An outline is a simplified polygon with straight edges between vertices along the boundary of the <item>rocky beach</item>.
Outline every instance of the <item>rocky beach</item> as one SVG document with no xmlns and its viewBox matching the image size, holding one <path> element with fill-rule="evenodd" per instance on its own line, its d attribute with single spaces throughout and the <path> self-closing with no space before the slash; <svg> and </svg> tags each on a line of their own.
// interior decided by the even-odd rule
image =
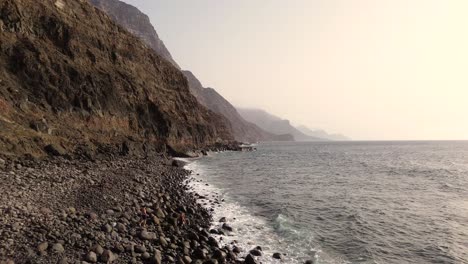
<svg viewBox="0 0 468 264">
<path fill-rule="evenodd" d="M 0 257 L 2 264 L 21 263 L 256 263 L 253 255 L 237 254 L 242 251 L 234 245 L 222 246 L 210 234 L 211 215 L 209 211 L 197 202 L 197 195 L 189 191 L 186 183 L 190 172 L 180 167 L 181 163 L 162 156 L 144 159 L 138 158 L 120 158 L 91 161 L 77 160 L 68 160 L 59 158 L 38 162 L 24 160 L 19 162 L 2 161 L 3 169 L 0 173 L 1 182 L 0 213 Z M 261 254 L 261 247 L 251 251 L 255 255 Z M 232 231 L 226 222 L 224 229 Z M 211 201 L 213 205 L 221 201 Z"/>
<path fill-rule="evenodd" d="M 277 137 L 241 119 L 234 107 L 211 89 L 196 87 L 199 91 L 211 92 L 221 106 L 210 104 L 194 95 L 194 87 L 160 41 L 148 18 L 135 8 L 118 1 L 54 0 L 1 0 L 0 9 L 0 263 L 243 263 L 257 263 L 255 257 L 263 253 L 257 245 L 242 250 L 231 244 L 220 243 L 219 235 L 233 231 L 227 222 L 218 230 L 211 230 L 212 211 L 218 200 L 204 200 L 189 188 L 190 174 L 176 158 L 206 155 L 206 151 L 241 150 L 239 142 L 248 139 L 252 141 Z"/>
</svg>

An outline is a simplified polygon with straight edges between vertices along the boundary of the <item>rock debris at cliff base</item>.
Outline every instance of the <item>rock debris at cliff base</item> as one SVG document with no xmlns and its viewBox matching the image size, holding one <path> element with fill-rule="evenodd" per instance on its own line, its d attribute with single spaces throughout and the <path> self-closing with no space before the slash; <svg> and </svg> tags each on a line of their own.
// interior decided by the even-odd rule
<svg viewBox="0 0 468 264">
<path fill-rule="evenodd" d="M 120 159 L 109 161 L 71 161 L 59 159 L 38 163 L 32 162 L 12 163 L 6 164 L 7 169 L 0 172 L 0 215 L 0 263 L 180 263 L 234 263 L 238 257 L 230 247 L 220 247 L 207 231 L 210 225 L 211 217 L 207 210 L 201 207 L 183 183 L 190 172 L 175 166 L 168 159 Z"/>
</svg>

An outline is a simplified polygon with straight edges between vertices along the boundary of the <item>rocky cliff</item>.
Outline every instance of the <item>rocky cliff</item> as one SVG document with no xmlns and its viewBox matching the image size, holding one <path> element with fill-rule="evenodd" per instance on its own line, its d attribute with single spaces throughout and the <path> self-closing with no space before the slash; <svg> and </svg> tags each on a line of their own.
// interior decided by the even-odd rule
<svg viewBox="0 0 468 264">
<path fill-rule="evenodd" d="M 113 0 L 90 0 L 90 3 L 107 13 L 113 20 L 128 30 L 128 31 L 142 39 L 148 46 L 154 50 L 161 56 L 179 69 L 180 69 L 179 65 L 175 61 L 163 42 L 152 25 L 148 16 L 135 7 L 121 1 Z"/>
<path fill-rule="evenodd" d="M 179 70 L 133 35 L 118 25 L 107 15 L 83 0 L 1 0 L 0 5 L 0 155 L 29 154 L 40 156 L 46 152 L 58 155 L 68 152 L 82 152 L 86 155 L 111 149 L 126 153 L 135 148 L 146 150 L 169 147 L 178 150 L 200 147 L 233 139 L 223 118 L 200 105 L 189 90 L 187 80 Z"/>
<path fill-rule="evenodd" d="M 214 112 L 224 116 L 229 120 L 231 131 L 236 140 L 252 142 L 263 141 L 286 141 L 293 140 L 292 135 L 277 135 L 264 131 L 256 125 L 243 119 L 232 105 L 215 90 L 211 88 L 204 88 L 199 80 L 189 71 L 182 71 L 188 80 L 190 90 L 200 103 Z M 118 23 L 133 33 L 138 36 L 159 54 L 178 67 L 167 49 L 162 42 L 147 16 L 136 8 L 118 0 L 91 0 L 91 3 L 108 14 Z"/>
<path fill-rule="evenodd" d="M 189 71 L 183 71 L 189 83 L 189 87 L 191 91 L 202 105 L 213 111 L 226 117 L 230 121 L 232 128 L 232 133 L 237 140 L 250 142 L 265 141 L 292 141 L 294 140 L 291 135 L 284 133 L 275 134 L 267 132 L 256 125 L 245 120 L 238 112 L 235 107 L 212 88 L 207 88 L 203 87 L 200 81 Z"/>
</svg>

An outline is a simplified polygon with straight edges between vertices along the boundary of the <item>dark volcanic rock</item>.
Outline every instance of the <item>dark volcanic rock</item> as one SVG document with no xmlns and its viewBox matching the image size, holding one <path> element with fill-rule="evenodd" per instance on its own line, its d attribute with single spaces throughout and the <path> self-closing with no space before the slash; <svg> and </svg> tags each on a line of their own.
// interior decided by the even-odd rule
<svg viewBox="0 0 468 264">
<path fill-rule="evenodd" d="M 233 230 L 233 228 L 229 225 L 225 223 L 222 225 L 222 228 L 230 232 L 234 231 Z"/>
<path fill-rule="evenodd" d="M 206 261 L 211 258 L 214 263 L 235 263 L 236 256 L 206 232 L 212 218 L 207 210 L 197 203 L 196 196 L 186 191 L 185 183 L 189 172 L 181 168 L 168 165 L 169 159 L 136 159 L 124 157 L 113 160 L 79 161 L 60 158 L 45 161 L 23 171 L 21 176 L 23 180 L 21 185 L 17 184 L 15 177 L 8 177 L 10 172 L 0 171 L 2 182 L 0 186 L 0 211 L 2 218 L 0 222 L 0 261 L 11 259 L 19 263 L 61 263 L 67 259 L 71 263 L 82 261 L 90 263 L 130 263 L 143 261 L 143 263 L 162 263 Z M 187 222 L 172 221 L 183 211 Z M 24 185 L 28 186 L 28 192 L 22 191 Z M 158 214 L 158 224 L 152 220 Z M 90 218 L 91 212 L 99 217 Z"/>
<path fill-rule="evenodd" d="M 152 25 L 148 16 L 133 6 L 117 0 L 91 0 L 90 2 L 94 5 L 108 14 L 113 19 L 129 31 L 142 39 L 147 45 L 153 49 L 160 55 L 176 67 L 180 69 L 179 67 L 168 50 Z"/>
<path fill-rule="evenodd" d="M 85 1 L 65 0 L 45 0 L 41 1 L 25 0 L 2 0 L 0 4 L 0 19 L 2 26 L 0 33 L 0 124 L 0 151 L 4 154 L 23 154 L 44 155 L 44 146 L 62 146 L 74 153 L 90 156 L 94 153 L 115 152 L 129 153 L 133 151 L 144 152 L 165 150 L 166 146 L 175 151 L 183 151 L 190 148 L 199 148 L 232 138 L 223 118 L 201 106 L 189 91 L 187 80 L 179 70 L 149 48 L 138 38 L 114 23 L 108 16 Z M 50 134 L 29 125 L 42 118 L 51 130 Z M 61 152 L 50 150 L 53 155 Z"/>
<path fill-rule="evenodd" d="M 189 71 L 183 71 L 183 72 L 189 83 L 190 90 L 200 103 L 212 111 L 227 118 L 231 132 L 234 136 L 236 140 L 252 142 L 274 140 L 288 140 L 293 137 L 278 136 L 264 131 L 254 124 L 248 122 L 241 117 L 233 105 L 224 98 L 215 90 L 211 88 L 204 88 L 199 80 Z M 147 16 L 136 8 L 118 0 L 91 0 L 91 3 L 107 13 L 118 23 L 134 34 L 139 37 L 150 47 L 154 49 L 157 53 L 177 67 L 178 66 L 165 46 L 159 37 Z"/>
<path fill-rule="evenodd" d="M 173 161 L 172 159 L 172 166 L 183 168 L 185 165 L 187 163 L 181 160 L 174 159 Z"/>
<path fill-rule="evenodd" d="M 255 259 L 251 254 L 248 254 L 245 259 L 244 263 L 247 264 L 256 264 L 258 263 Z"/>
<path fill-rule="evenodd" d="M 258 249 L 252 249 L 251 251 L 250 249 L 250 254 L 252 254 L 254 256 L 261 256 L 262 254 L 262 252 Z"/>
<path fill-rule="evenodd" d="M 183 71 L 189 83 L 189 87 L 191 92 L 202 105 L 213 111 L 226 117 L 229 121 L 231 125 L 233 135 L 235 136 L 236 140 L 247 142 L 269 141 L 277 139 L 277 136 L 269 133 L 261 129 L 253 123 L 250 123 L 243 119 L 232 104 L 223 97 L 213 88 L 205 88 L 192 72 L 188 71 Z"/>
<path fill-rule="evenodd" d="M 50 144 L 46 146 L 45 145 L 44 149 L 47 153 L 53 156 L 65 156 L 66 154 L 66 150 L 61 146 L 57 144 Z"/>
</svg>

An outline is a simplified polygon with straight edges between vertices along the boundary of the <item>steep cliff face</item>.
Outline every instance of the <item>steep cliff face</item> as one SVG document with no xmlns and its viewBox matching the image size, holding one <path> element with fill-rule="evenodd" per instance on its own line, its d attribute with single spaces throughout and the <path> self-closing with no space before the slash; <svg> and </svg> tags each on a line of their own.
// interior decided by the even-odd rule
<svg viewBox="0 0 468 264">
<path fill-rule="evenodd" d="M 83 0 L 1 0 L 0 8 L 0 154 L 25 154 L 42 155 L 44 150 L 57 154 L 63 150 L 76 151 L 80 149 L 98 151 L 104 147 L 120 149 L 124 152 L 129 151 L 135 142 L 142 143 L 145 149 L 162 148 L 168 145 L 175 149 L 196 148 L 232 138 L 223 118 L 200 105 L 189 90 L 187 80 L 179 70 L 149 48 L 138 38 L 116 24 L 105 14 Z"/>
<path fill-rule="evenodd" d="M 288 135 L 284 135 L 278 136 L 267 132 L 255 125 L 244 120 L 233 106 L 215 90 L 211 88 L 204 88 L 196 77 L 189 71 L 183 71 L 189 82 L 189 86 L 190 90 L 200 103 L 216 113 L 224 116 L 229 120 L 231 131 L 236 140 L 249 142 L 278 140 L 279 141 L 292 140 L 292 136 Z M 169 52 L 160 39 L 147 16 L 134 7 L 118 0 L 91 0 L 91 3 L 108 14 L 118 23 L 136 35 L 140 37 L 152 48 L 159 54 L 178 67 Z"/>
<path fill-rule="evenodd" d="M 262 141 L 293 141 L 294 139 L 289 135 L 285 135 L 288 133 L 283 133 L 275 134 L 266 132 L 253 123 L 251 123 L 243 119 L 234 106 L 225 99 L 212 88 L 204 88 L 199 80 L 189 71 L 183 71 L 184 75 L 186 76 L 189 83 L 189 87 L 191 91 L 199 101 L 203 105 L 209 109 L 226 117 L 230 121 L 232 128 L 232 132 L 235 138 L 241 141 L 253 142 Z"/>
<path fill-rule="evenodd" d="M 165 59 L 170 62 L 176 67 L 180 69 L 179 65 L 175 61 L 163 42 L 152 25 L 148 16 L 133 6 L 117 0 L 90 0 L 90 3 L 94 5 L 105 12 L 116 22 L 128 30 L 128 31 L 142 39 L 145 43 Z"/>
</svg>

